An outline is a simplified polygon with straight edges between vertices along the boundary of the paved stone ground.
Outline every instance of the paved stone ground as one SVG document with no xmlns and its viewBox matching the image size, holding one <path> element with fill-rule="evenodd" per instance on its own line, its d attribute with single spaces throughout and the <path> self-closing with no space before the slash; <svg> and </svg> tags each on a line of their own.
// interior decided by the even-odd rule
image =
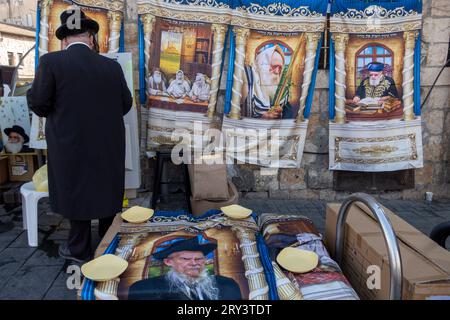
<svg viewBox="0 0 450 320">
<path fill-rule="evenodd" d="M 48 204 L 45 200 L 40 203 L 39 228 L 39 244 L 37 248 L 28 247 L 26 233 L 22 228 L 21 206 L 13 209 L 0 206 L 0 299 L 52 299 L 64 300 L 76 299 L 76 290 L 68 290 L 66 283 L 68 275 L 66 271 L 68 267 L 64 260 L 57 256 L 58 246 L 67 238 L 69 226 L 68 221 L 56 214 L 48 214 Z M 429 204 L 424 201 L 382 200 L 382 204 L 395 212 L 405 220 L 426 234 L 438 223 L 450 220 L 450 200 L 442 201 L 435 201 Z M 326 201 L 296 200 L 258 200 L 242 199 L 239 203 L 259 213 L 268 212 L 291 214 L 300 214 L 311 218 L 320 232 L 324 233 Z M 160 204 L 159 209 L 164 210 L 175 210 L 184 208 L 183 195 L 174 195 L 169 197 L 168 202 Z M 138 198 L 130 200 L 130 206 L 135 205 L 149 206 L 149 194 L 140 194 Z M 96 232 L 96 221 L 93 221 L 93 249 L 97 246 L 100 241 Z"/>
</svg>

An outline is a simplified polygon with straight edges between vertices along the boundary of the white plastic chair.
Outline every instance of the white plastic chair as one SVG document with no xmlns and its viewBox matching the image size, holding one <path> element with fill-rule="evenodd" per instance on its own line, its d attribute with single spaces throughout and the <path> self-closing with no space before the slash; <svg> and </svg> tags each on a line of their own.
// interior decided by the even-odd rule
<svg viewBox="0 0 450 320">
<path fill-rule="evenodd" d="M 20 190 L 22 197 L 22 205 L 23 225 L 23 229 L 27 231 L 28 241 L 28 245 L 32 247 L 38 246 L 38 201 L 42 198 L 49 196 L 48 192 L 40 192 L 36 191 L 35 187 L 33 182 L 28 182 L 21 186 Z"/>
</svg>

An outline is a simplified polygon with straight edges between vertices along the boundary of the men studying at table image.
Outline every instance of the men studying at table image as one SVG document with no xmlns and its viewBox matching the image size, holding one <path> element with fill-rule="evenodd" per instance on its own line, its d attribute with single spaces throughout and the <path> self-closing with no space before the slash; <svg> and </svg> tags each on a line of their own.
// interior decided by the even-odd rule
<svg viewBox="0 0 450 320">
<path fill-rule="evenodd" d="M 198 237 L 193 237 L 189 239 L 176 241 L 166 248 L 153 254 L 153 258 L 163 260 L 164 264 L 171 268 L 165 275 L 146 279 L 135 282 L 129 289 L 128 300 L 238 300 L 242 299 L 239 286 L 233 279 L 218 275 L 209 275 L 206 266 L 206 256 L 217 248 L 216 244 L 212 243 L 200 244 Z"/>
<path fill-rule="evenodd" d="M 148 79 L 148 91 L 149 95 L 154 95 L 167 96 L 168 94 L 167 95 L 166 79 L 159 68 L 155 68 L 154 72 L 153 73 Z"/>
<path fill-rule="evenodd" d="M 167 88 L 167 93 L 173 98 L 177 99 L 181 99 L 185 97 L 189 94 L 190 90 L 190 86 L 188 82 L 184 77 L 184 73 L 181 69 L 176 72 L 176 76 L 175 78 L 170 84 L 168 90 Z"/>
<path fill-rule="evenodd" d="M 361 82 L 356 91 L 356 95 L 353 99 L 353 103 L 357 104 L 360 103 L 371 102 L 375 102 L 380 105 L 389 98 L 398 98 L 398 93 L 393 79 L 385 75 L 383 71 L 385 66 L 383 63 L 377 62 L 372 62 L 367 65 L 367 69 L 369 72 L 369 77 L 364 78 Z"/>
<path fill-rule="evenodd" d="M 201 73 L 197 73 L 196 76 L 195 81 L 192 86 L 190 93 L 189 91 L 189 96 L 192 101 L 197 102 L 207 101 L 209 100 L 210 90 L 210 86 L 206 81 L 205 75 Z"/>
</svg>

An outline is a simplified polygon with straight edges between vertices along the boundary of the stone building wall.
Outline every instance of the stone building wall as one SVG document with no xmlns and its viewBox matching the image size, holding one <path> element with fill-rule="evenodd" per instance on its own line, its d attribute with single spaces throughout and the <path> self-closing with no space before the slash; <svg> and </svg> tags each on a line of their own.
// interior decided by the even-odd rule
<svg viewBox="0 0 450 320">
<path fill-rule="evenodd" d="M 34 45 L 35 41 L 34 30 L 28 29 L 24 29 L 19 26 L 13 26 L 0 23 L 0 65 L 9 65 L 8 56 L 8 51 L 14 54 L 14 64 L 19 63 L 19 53 L 23 55 Z M 18 81 L 30 81 L 34 78 L 35 64 L 35 53 L 33 49 L 25 58 L 23 61 L 23 66 L 19 68 L 18 77 Z"/>
<path fill-rule="evenodd" d="M 299 169 L 260 170 L 260 167 L 252 165 L 228 165 L 229 174 L 244 198 L 305 199 L 339 200 L 350 194 L 346 192 L 337 192 L 333 190 L 333 172 L 328 170 L 328 88 L 329 74 L 328 70 L 320 70 L 318 74 L 302 163 Z M 450 198 L 450 105 L 449 101 L 450 81 L 450 69 L 446 67 L 422 111 L 424 156 L 424 168 L 415 170 L 415 188 L 402 191 L 379 192 L 375 195 L 381 198 L 396 199 L 423 199 L 426 191 L 433 191 L 436 198 Z M 428 92 L 441 67 L 447 58 L 450 35 L 450 0 L 423 0 L 423 24 L 421 74 L 421 95 L 423 100 Z M 126 50 L 133 53 L 135 72 L 135 88 L 138 88 L 138 64 L 137 13 L 135 0 L 128 0 L 125 20 Z M 151 169 L 154 161 L 142 158 L 143 187 L 151 188 Z M 223 101 L 224 83 L 222 83 L 219 101 Z M 227 67 L 225 64 L 223 74 L 226 74 Z"/>
<path fill-rule="evenodd" d="M 0 0 L 0 22 L 3 22 L 30 27 L 36 27 L 36 0 Z"/>
</svg>

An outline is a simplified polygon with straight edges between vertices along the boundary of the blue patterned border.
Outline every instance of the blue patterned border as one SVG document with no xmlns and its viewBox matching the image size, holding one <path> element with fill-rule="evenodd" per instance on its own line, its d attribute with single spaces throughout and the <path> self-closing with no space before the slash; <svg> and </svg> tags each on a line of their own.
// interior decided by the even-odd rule
<svg viewBox="0 0 450 320">
<path fill-rule="evenodd" d="M 36 8 L 37 12 L 36 21 L 36 30 L 35 49 L 35 70 L 37 70 L 39 61 L 39 42 L 40 24 L 40 19 L 41 13 L 40 4 L 41 3 L 37 2 L 37 6 Z"/>
<path fill-rule="evenodd" d="M 146 100 L 146 94 L 145 73 L 145 67 L 144 46 L 144 36 L 143 25 L 141 20 L 139 16 L 138 18 L 138 35 L 139 57 L 139 92 L 140 102 L 141 104 L 145 104 Z"/>
<path fill-rule="evenodd" d="M 119 52 L 121 53 L 125 52 L 125 41 L 124 36 L 125 38 L 124 31 L 124 23 L 122 19 L 121 26 L 119 42 Z"/>
<path fill-rule="evenodd" d="M 318 70 L 318 66 L 320 57 L 320 52 L 324 35 L 323 33 L 322 36 L 319 42 L 317 47 L 315 61 L 314 65 L 314 69 L 311 80 L 310 86 L 309 88 L 305 106 L 304 112 L 303 114 L 305 119 L 308 119 L 310 114 L 312 105 L 315 87 L 316 78 Z"/>
<path fill-rule="evenodd" d="M 231 106 L 232 93 L 233 79 L 234 70 L 235 48 L 235 38 L 234 33 L 231 28 L 229 31 L 229 52 L 228 67 L 227 78 L 224 108 L 224 114 L 228 114 L 230 110 Z"/>
<path fill-rule="evenodd" d="M 332 6 L 331 15 L 338 13 L 346 13 L 352 15 L 359 18 L 359 14 L 362 14 L 363 11 L 369 7 L 374 5 L 381 6 L 388 11 L 384 12 L 393 15 L 402 15 L 409 12 L 413 12 L 422 13 L 422 0 L 375 0 L 377 1 L 369 0 L 332 0 Z M 356 12 L 360 10 L 360 13 Z"/>
<path fill-rule="evenodd" d="M 414 88 L 414 111 L 416 116 L 420 116 L 421 115 L 421 111 L 420 106 L 421 108 L 420 87 L 420 68 L 421 46 L 421 31 L 419 31 L 419 34 L 417 39 L 416 40 L 414 54 Z"/>
<path fill-rule="evenodd" d="M 95 297 L 94 293 L 95 285 L 95 281 L 86 278 L 81 293 L 81 299 L 84 300 L 96 300 Z M 117 247 L 119 243 L 120 239 L 119 235 L 116 235 L 108 247 L 103 254 L 114 254 L 115 250 Z"/>
</svg>

